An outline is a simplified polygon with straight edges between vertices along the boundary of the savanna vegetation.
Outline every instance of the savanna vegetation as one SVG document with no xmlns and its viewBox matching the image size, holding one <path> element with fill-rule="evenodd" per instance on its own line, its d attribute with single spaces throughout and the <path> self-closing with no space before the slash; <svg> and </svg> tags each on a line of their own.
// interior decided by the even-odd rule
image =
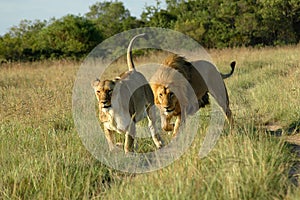
<svg viewBox="0 0 300 200">
<path fill-rule="evenodd" d="M 74 125 L 71 108 L 72 90 L 73 84 L 80 62 L 62 61 L 43 61 L 31 63 L 8 63 L 0 67 L 0 195 L 0 199 L 192 199 L 299 199 L 300 191 L 297 186 L 299 169 L 297 165 L 299 158 L 291 151 L 295 149 L 291 142 L 296 142 L 299 134 L 300 116 L 299 98 L 300 94 L 300 46 L 287 46 L 278 48 L 238 48 L 209 51 L 212 58 L 221 71 L 227 71 L 230 60 L 237 60 L 238 65 L 235 74 L 226 81 L 234 116 L 235 124 L 231 132 L 225 129 L 216 146 L 208 156 L 202 159 L 198 158 L 198 152 L 204 137 L 209 120 L 210 107 L 201 110 L 201 126 L 191 146 L 183 156 L 167 167 L 157 171 L 144 174 L 127 174 L 108 168 L 92 156 L 83 145 Z M 137 67 L 149 60 L 160 62 L 163 56 L 158 54 L 140 56 L 136 60 Z M 151 139 L 141 142 L 140 148 L 146 151 L 153 145 Z M 118 65 L 126 65 L 120 60 Z M 171 137 L 164 133 L 163 138 Z"/>
<path fill-rule="evenodd" d="M 32 21 L 24 19 L 19 25 L 12 26 L 8 32 L 0 37 L 0 58 L 2 62 L 13 61 L 34 61 L 38 60 L 66 58 L 78 59 L 83 57 L 93 48 L 99 43 L 111 36 L 124 31 L 135 28 L 152 26 L 172 29 L 188 35 L 193 38 L 206 48 L 218 48 L 248 46 L 269 46 L 291 44 L 297 44 L 300 39 L 300 4 L 298 0 L 214 0 L 207 1 L 201 0 L 165 0 L 167 7 L 163 9 L 161 7 L 161 1 L 157 0 L 155 5 L 151 5 L 145 6 L 144 10 L 139 18 L 131 16 L 129 10 L 125 8 L 121 1 L 100 1 L 91 6 L 89 11 L 82 15 L 67 15 L 59 19 L 53 18 L 49 20 L 38 20 Z"/>
</svg>

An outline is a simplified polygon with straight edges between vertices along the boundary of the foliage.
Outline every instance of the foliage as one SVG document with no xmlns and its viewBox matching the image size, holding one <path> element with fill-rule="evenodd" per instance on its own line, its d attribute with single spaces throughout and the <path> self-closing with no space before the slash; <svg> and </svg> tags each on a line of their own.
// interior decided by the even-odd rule
<svg viewBox="0 0 300 200">
<path fill-rule="evenodd" d="M 20 26 L 13 26 L 8 33 L 1 37 L 0 44 L 0 59 L 1 57 L 7 60 L 19 60 L 27 56 L 29 56 L 30 52 L 34 51 L 35 45 L 39 45 L 36 40 L 36 37 L 42 29 L 46 26 L 47 22 L 45 21 L 41 21 L 37 20 L 33 22 L 29 20 L 22 20 L 19 25 Z"/>
<path fill-rule="evenodd" d="M 122 2 L 114 1 L 115 2 L 110 2 L 104 1 L 106 2 L 98 2 L 90 7 L 90 10 L 86 15 L 87 18 L 92 20 L 99 31 L 103 34 L 105 38 L 107 38 L 128 29 L 136 28 L 140 26 L 140 22 L 130 15 L 130 14 L 129 10 L 125 8 Z"/>
<path fill-rule="evenodd" d="M 156 5 L 145 6 L 139 20 L 131 15 L 129 10 L 125 8 L 122 2 L 116 0 L 110 1 L 98 2 L 91 6 L 89 12 L 82 16 L 67 15 L 59 19 L 52 19 L 48 21 L 37 21 L 22 20 L 18 26 L 13 26 L 9 32 L 0 37 L 0 61 L 15 61 L 38 60 L 52 58 L 79 58 L 85 56 L 92 48 L 105 39 L 118 33 L 131 29 L 141 27 L 159 27 L 173 29 L 188 35 L 193 38 L 206 48 L 221 48 L 243 46 L 259 46 L 293 44 L 299 43 L 300 37 L 300 2 L 296 0 L 215 0 L 208 1 L 200 0 L 165 0 L 167 7 L 162 9 L 160 0 L 156 0 Z"/>
<path fill-rule="evenodd" d="M 68 57 L 79 58 L 90 51 L 100 42 L 104 39 L 101 34 L 96 28 L 93 23 L 86 18 L 72 15 L 68 15 L 58 20 L 52 19 L 49 23 L 37 21 L 36 22 L 26 21 L 22 21 L 18 27 L 11 28 L 10 32 L 6 34 L 1 38 L 0 49 L 0 55 L 7 60 L 30 61 L 48 58 L 63 58 Z"/>
<path fill-rule="evenodd" d="M 103 40 L 103 36 L 101 34 L 96 28 L 94 24 L 89 20 L 85 18 L 72 15 L 67 15 L 61 19 L 53 21 L 48 27 L 40 31 L 38 39 L 39 51 L 44 51 L 43 54 L 44 56 L 53 58 L 58 58 L 62 55 L 64 57 L 68 57 L 79 58 L 93 49 L 97 44 Z"/>
<path fill-rule="evenodd" d="M 158 0 L 156 2 L 156 6 L 147 6 L 141 15 L 142 22 L 143 21 L 146 25 L 147 26 L 152 27 L 156 27 L 167 28 L 172 29 L 177 19 L 177 18 L 176 14 L 173 14 L 166 10 L 160 8 L 160 6 L 161 2 Z"/>
</svg>

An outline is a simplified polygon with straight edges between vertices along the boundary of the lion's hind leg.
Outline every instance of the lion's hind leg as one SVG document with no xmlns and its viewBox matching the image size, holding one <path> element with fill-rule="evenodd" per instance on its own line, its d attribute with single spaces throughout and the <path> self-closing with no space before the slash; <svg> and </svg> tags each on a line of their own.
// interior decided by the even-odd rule
<svg viewBox="0 0 300 200">
<path fill-rule="evenodd" d="M 228 107 L 228 108 L 225 114 L 226 114 L 226 116 L 230 130 L 231 132 L 233 130 L 234 126 L 234 119 L 233 118 L 231 109 Z"/>
</svg>

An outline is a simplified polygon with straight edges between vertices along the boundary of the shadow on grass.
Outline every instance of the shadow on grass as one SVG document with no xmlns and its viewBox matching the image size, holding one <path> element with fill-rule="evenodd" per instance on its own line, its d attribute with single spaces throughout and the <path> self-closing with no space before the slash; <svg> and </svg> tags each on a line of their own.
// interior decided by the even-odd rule
<svg viewBox="0 0 300 200">
<path fill-rule="evenodd" d="M 294 144 L 287 142 L 286 142 L 291 152 L 291 153 L 295 154 L 297 159 L 296 158 L 293 164 L 292 164 L 288 174 L 289 178 L 289 179 L 295 186 L 299 187 L 299 183 L 300 169 L 300 145 Z"/>
<path fill-rule="evenodd" d="M 262 126 L 262 129 L 268 134 L 274 136 L 284 136 L 282 135 L 292 136 L 300 133 L 300 119 L 298 119 L 290 124 L 290 125 L 285 128 L 281 127 L 283 126 L 278 125 L 275 123 L 267 122 L 269 123 L 264 124 L 264 126 Z M 300 146 L 300 135 L 298 141 L 296 141 L 298 145 L 299 144 Z"/>
<path fill-rule="evenodd" d="M 269 122 L 259 127 L 253 127 L 253 132 L 254 132 L 260 129 L 268 135 L 276 137 L 279 137 L 283 139 L 286 145 L 286 147 L 291 153 L 295 155 L 295 159 L 291 164 L 291 166 L 288 172 L 288 177 L 292 184 L 298 187 L 300 186 L 300 119 L 298 119 L 293 122 L 285 128 L 275 123 Z"/>
<path fill-rule="evenodd" d="M 278 136 L 282 136 L 286 143 L 291 153 L 295 155 L 295 160 L 292 164 L 288 174 L 291 183 L 298 187 L 299 187 L 300 183 L 299 181 L 300 175 L 300 124 L 300 119 L 298 119 L 290 124 L 287 128 L 283 128 L 279 126 L 274 125 L 265 130 L 267 131 L 266 132 L 271 135 Z"/>
</svg>

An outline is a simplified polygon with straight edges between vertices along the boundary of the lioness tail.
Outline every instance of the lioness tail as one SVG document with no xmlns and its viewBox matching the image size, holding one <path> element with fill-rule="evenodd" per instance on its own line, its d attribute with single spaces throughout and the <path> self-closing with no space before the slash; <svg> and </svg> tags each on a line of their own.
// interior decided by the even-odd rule
<svg viewBox="0 0 300 200">
<path fill-rule="evenodd" d="M 133 37 L 130 42 L 127 50 L 127 62 L 129 70 L 130 71 L 136 70 L 135 69 L 135 67 L 133 63 L 132 54 L 132 47 L 135 40 L 139 37 L 145 37 L 146 35 L 144 32 L 143 34 L 139 34 Z"/>
</svg>

